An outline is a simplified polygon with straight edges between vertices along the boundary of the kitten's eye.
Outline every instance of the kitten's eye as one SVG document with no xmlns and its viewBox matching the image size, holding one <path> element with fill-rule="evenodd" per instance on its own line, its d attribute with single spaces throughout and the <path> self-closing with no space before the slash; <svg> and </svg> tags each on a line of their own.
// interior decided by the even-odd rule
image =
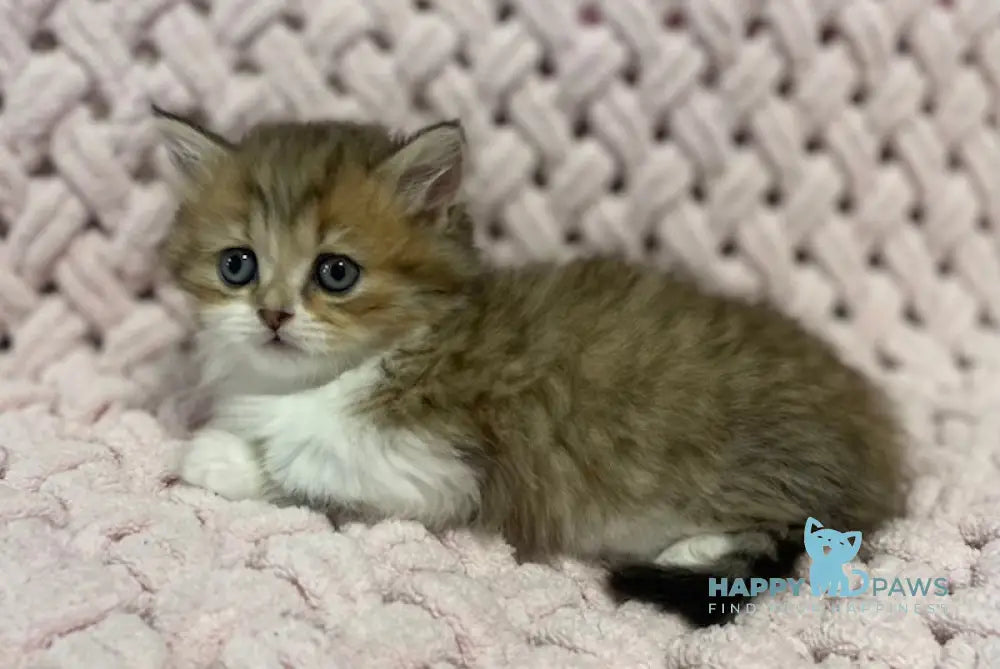
<svg viewBox="0 0 1000 669">
<path fill-rule="evenodd" d="M 255 279 L 257 275 L 257 260 L 253 251 L 247 248 L 231 248 L 223 251 L 220 255 L 218 267 L 219 274 L 223 281 L 231 286 L 237 287 L 246 285 Z"/>
<path fill-rule="evenodd" d="M 360 267 L 350 258 L 343 255 L 325 255 L 318 258 L 315 270 L 315 280 L 323 290 L 335 293 L 342 293 L 351 289 L 357 282 L 360 276 Z"/>
</svg>

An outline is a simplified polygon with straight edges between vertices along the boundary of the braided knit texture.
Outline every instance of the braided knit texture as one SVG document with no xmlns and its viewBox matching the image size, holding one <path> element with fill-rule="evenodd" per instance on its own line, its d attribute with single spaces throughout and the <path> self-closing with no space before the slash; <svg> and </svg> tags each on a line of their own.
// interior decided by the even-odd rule
<svg viewBox="0 0 1000 669">
<path fill-rule="evenodd" d="M 0 0 L 0 667 L 640 667 L 996 667 L 1000 661 L 1000 1 L 982 0 Z M 412 524 L 390 523 L 335 532 L 315 513 L 226 501 L 170 480 L 180 446 L 171 395 L 182 384 L 189 317 L 183 301 L 157 268 L 155 251 L 175 206 L 149 114 L 151 101 L 234 135 L 261 119 L 372 118 L 407 130 L 444 117 L 461 117 L 471 144 L 469 190 L 479 242 L 498 264 L 610 251 L 644 262 L 689 269 L 714 289 L 771 300 L 822 336 L 891 391 L 908 423 L 914 482 L 906 518 L 864 541 L 865 566 L 873 576 L 947 576 L 953 592 L 942 608 L 940 598 L 881 598 L 909 612 L 759 611 L 728 627 L 690 633 L 677 620 L 632 603 L 619 608 L 603 593 L 598 572 L 577 563 L 517 566 L 506 547 L 455 533 L 438 540 Z"/>
</svg>

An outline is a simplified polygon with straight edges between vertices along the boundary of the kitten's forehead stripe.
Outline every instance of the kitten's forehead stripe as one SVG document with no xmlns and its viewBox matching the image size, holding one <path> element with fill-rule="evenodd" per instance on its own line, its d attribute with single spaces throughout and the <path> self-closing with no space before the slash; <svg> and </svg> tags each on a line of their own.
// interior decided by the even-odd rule
<svg viewBox="0 0 1000 669">
<path fill-rule="evenodd" d="M 334 181 L 345 159 L 345 142 L 341 138 L 328 153 L 325 160 L 322 172 L 322 183 L 314 184 L 317 191 L 324 185 Z"/>
<path fill-rule="evenodd" d="M 255 205 L 256 204 L 263 210 L 265 214 L 269 214 L 269 204 L 267 195 L 264 187 L 258 180 L 250 180 L 248 187 Z"/>
<path fill-rule="evenodd" d="M 313 179 L 301 185 L 303 186 L 292 196 L 290 209 L 288 213 L 288 219 L 290 224 L 294 225 L 308 219 L 310 214 L 314 213 L 322 199 L 324 192 L 332 188 L 333 179 L 322 181 L 317 179 Z"/>
<path fill-rule="evenodd" d="M 287 127 L 279 126 L 257 128 L 241 145 L 238 156 L 245 169 L 249 171 L 255 197 L 266 212 L 267 221 L 270 225 L 293 226 L 301 222 L 310 210 L 314 209 L 333 188 L 343 163 L 359 156 L 358 138 L 353 136 L 350 128 L 342 128 L 337 132 L 326 126 L 305 126 Z"/>
<path fill-rule="evenodd" d="M 273 219 L 274 213 L 265 188 L 259 181 L 251 180 L 248 190 L 250 191 L 254 208 L 259 214 L 261 221 L 266 225 Z M 250 224 L 254 215 L 252 212 L 245 223 L 245 227 L 248 237 L 251 235 Z"/>
</svg>

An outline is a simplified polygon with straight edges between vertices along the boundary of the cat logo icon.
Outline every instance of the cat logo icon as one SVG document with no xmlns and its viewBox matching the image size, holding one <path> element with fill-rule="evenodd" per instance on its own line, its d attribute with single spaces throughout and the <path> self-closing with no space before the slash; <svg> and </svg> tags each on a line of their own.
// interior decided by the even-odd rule
<svg viewBox="0 0 1000 669">
<path fill-rule="evenodd" d="M 809 572 L 809 578 L 813 595 L 818 596 L 825 594 L 838 597 L 853 597 L 865 593 L 869 586 L 869 576 L 865 571 L 853 568 L 852 573 L 861 577 L 862 583 L 859 588 L 851 590 L 848 575 L 844 570 L 844 565 L 856 556 L 861 545 L 862 531 L 842 532 L 825 527 L 815 518 L 809 517 L 805 523 L 804 543 L 806 551 L 812 561 Z"/>
</svg>

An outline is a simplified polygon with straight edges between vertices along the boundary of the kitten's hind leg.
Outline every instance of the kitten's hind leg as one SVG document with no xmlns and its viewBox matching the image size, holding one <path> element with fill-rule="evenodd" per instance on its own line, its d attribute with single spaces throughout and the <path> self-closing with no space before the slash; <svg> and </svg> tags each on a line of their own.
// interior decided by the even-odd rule
<svg viewBox="0 0 1000 669">
<path fill-rule="evenodd" d="M 740 553 L 774 555 L 775 543 L 771 536 L 764 532 L 747 532 L 745 533 L 711 533 L 691 536 L 675 542 L 661 553 L 654 561 L 657 565 L 697 568 L 716 564 L 726 556 L 735 553 Z"/>
<path fill-rule="evenodd" d="M 261 498 L 265 496 L 265 478 L 262 472 L 256 450 L 242 439 L 228 432 L 209 427 L 196 432 L 183 456 L 179 471 L 180 478 L 186 483 L 207 489 L 231 500 Z"/>
</svg>

